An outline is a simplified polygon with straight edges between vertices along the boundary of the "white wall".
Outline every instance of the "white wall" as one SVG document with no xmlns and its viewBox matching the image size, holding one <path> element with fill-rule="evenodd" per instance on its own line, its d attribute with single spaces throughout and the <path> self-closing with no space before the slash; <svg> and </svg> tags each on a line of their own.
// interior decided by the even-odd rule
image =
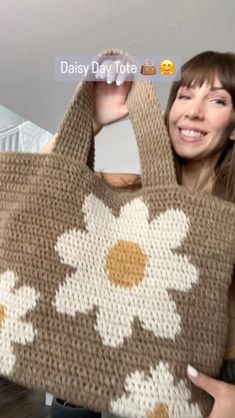
<svg viewBox="0 0 235 418">
<path fill-rule="evenodd" d="M 75 88 L 75 83 L 54 81 L 54 61 L 57 56 L 62 55 L 96 54 L 100 51 L 113 47 L 124 49 L 133 54 L 151 53 L 156 54 L 178 54 L 183 62 L 202 50 L 213 49 L 223 51 L 234 50 L 235 28 L 234 20 L 235 12 L 235 0 L 181 0 L 175 1 L 161 0 L 0 0 L 0 104 L 12 110 L 50 132 L 55 132 Z M 126 145 L 124 137 L 132 138 L 132 151 L 134 146 L 130 125 L 123 122 L 127 129 L 124 135 L 122 127 L 119 135 L 117 125 L 107 128 L 97 142 L 97 155 L 99 168 L 105 168 L 103 159 L 105 146 L 109 146 L 110 141 L 118 147 L 118 152 L 112 154 L 106 150 L 106 162 L 108 170 L 120 170 L 127 171 L 126 161 L 129 151 L 124 156 L 121 144 Z M 164 82 L 157 85 L 158 94 L 164 108 L 170 85 Z M 130 150 L 130 171 L 138 170 L 138 162 Z M 118 154 L 125 157 L 123 161 L 116 158 Z"/>
<path fill-rule="evenodd" d="M 54 80 L 54 60 L 56 56 L 64 54 L 73 55 L 95 53 L 110 47 L 119 47 L 133 54 L 149 53 L 178 54 L 184 61 L 198 52 L 207 49 L 234 50 L 235 28 L 234 20 L 235 12 L 235 0 L 180 0 L 176 1 L 160 0 L 0 0 L 0 104 L 5 106 L 51 132 L 55 131 L 76 84 L 69 82 L 59 82 Z M 165 83 L 158 86 L 161 103 L 165 104 L 169 86 Z"/>
</svg>

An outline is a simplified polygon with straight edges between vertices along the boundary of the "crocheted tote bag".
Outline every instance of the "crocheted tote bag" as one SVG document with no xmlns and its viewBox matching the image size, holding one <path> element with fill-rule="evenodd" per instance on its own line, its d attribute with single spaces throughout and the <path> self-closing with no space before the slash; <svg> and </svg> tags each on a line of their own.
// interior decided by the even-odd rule
<svg viewBox="0 0 235 418">
<path fill-rule="evenodd" d="M 146 80 L 133 83 L 127 102 L 130 117 L 138 143 L 143 187 L 137 191 L 116 190 L 94 174 L 94 141 L 92 128 L 94 89 L 92 82 L 83 81 L 79 85 L 58 132 L 58 139 L 51 154 L 0 153 L 0 374 L 22 385 L 49 392 L 78 405 L 131 418 L 201 418 L 208 415 L 212 405 L 212 398 L 192 385 L 186 374 L 187 363 L 212 376 L 219 375 L 226 340 L 228 291 L 235 262 L 235 205 L 205 193 L 192 193 L 177 183 L 172 150 L 153 85 Z M 116 54 L 115 50 L 105 52 Z"/>
</svg>

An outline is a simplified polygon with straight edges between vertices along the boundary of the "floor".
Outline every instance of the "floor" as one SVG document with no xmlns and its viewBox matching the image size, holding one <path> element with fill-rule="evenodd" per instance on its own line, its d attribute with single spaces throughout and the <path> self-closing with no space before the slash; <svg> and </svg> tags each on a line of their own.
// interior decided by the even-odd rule
<svg viewBox="0 0 235 418">
<path fill-rule="evenodd" d="M 0 379 L 0 418 L 50 418 L 50 407 L 45 406 L 45 393 L 41 394 L 33 391 L 28 390 L 12 383 L 4 379 Z"/>
<path fill-rule="evenodd" d="M 0 379 L 0 418 L 50 418 L 50 407 L 45 405 L 45 393 L 40 393 L 29 390 L 25 388 L 12 383 L 4 379 Z M 112 414 L 108 414 L 103 413 L 101 418 L 119 418 Z"/>
</svg>

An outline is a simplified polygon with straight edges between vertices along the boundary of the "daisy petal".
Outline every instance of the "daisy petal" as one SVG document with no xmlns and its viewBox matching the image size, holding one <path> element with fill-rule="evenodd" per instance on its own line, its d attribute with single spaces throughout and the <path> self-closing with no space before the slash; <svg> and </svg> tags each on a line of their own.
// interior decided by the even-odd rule
<svg viewBox="0 0 235 418">
<path fill-rule="evenodd" d="M 183 240 L 186 238 L 189 228 L 189 221 L 185 214 L 182 210 L 170 209 L 159 215 L 156 219 L 152 221 L 150 227 L 151 231 L 151 235 L 155 237 L 155 241 L 162 248 L 166 247 L 169 248 L 174 249 L 181 245 Z"/>
<path fill-rule="evenodd" d="M 124 342 L 124 337 L 128 337 L 132 334 L 132 330 L 131 323 L 128 319 L 120 323 L 121 318 L 115 315 L 115 311 L 111 311 L 111 309 L 108 313 L 103 309 L 98 312 L 97 318 L 97 324 L 95 328 L 99 333 L 101 337 L 103 344 L 112 347 L 116 347 Z"/>
</svg>

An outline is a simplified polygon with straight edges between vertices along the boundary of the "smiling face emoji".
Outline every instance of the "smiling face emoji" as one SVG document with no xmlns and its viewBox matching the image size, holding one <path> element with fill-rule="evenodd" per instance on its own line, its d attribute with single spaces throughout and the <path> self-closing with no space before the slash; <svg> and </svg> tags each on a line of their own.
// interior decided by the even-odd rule
<svg viewBox="0 0 235 418">
<path fill-rule="evenodd" d="M 174 64 L 171 60 L 166 59 L 162 61 L 161 60 L 160 67 L 160 71 L 161 75 L 173 75 L 175 71 Z"/>
</svg>

